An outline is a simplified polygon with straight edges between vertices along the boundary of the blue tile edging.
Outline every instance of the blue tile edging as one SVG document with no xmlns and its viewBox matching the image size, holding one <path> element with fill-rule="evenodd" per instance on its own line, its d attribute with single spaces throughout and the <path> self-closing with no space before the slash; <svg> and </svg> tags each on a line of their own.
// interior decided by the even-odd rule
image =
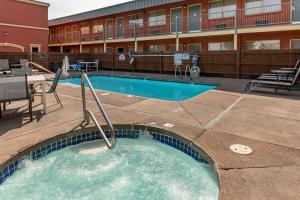
<svg viewBox="0 0 300 200">
<path fill-rule="evenodd" d="M 22 168 L 24 160 L 37 160 L 51 153 L 65 148 L 71 146 L 79 144 L 85 142 L 101 139 L 100 133 L 95 131 L 73 135 L 63 138 L 40 147 L 33 150 L 27 155 L 12 162 L 5 166 L 0 172 L 0 185 L 9 177 L 18 170 Z M 200 163 L 207 165 L 212 165 L 199 151 L 192 147 L 187 143 L 175 137 L 160 133 L 151 131 L 148 134 L 152 135 L 153 139 L 164 144 L 168 145 L 181 151 L 190 156 Z M 135 139 L 139 138 L 141 134 L 145 134 L 145 131 L 132 129 L 116 129 L 117 138 L 130 138 Z M 105 131 L 106 136 L 111 138 L 111 134 L 109 131 Z"/>
</svg>

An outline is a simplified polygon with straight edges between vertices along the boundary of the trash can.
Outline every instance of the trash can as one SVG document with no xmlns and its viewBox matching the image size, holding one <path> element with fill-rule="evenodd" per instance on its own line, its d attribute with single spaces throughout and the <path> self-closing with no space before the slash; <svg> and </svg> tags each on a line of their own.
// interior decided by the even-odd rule
<svg viewBox="0 0 300 200">
<path fill-rule="evenodd" d="M 51 64 L 51 71 L 55 73 L 57 72 L 57 71 L 60 67 L 61 63 L 57 61 L 52 61 Z"/>
</svg>

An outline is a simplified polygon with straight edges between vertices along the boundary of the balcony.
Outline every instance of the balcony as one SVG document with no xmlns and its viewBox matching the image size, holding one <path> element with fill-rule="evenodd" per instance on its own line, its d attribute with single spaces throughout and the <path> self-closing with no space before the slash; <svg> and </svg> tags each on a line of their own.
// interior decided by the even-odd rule
<svg viewBox="0 0 300 200">
<path fill-rule="evenodd" d="M 293 21 L 295 14 L 291 12 L 291 3 L 284 3 L 258 7 L 248 7 L 248 8 L 216 13 L 202 14 L 198 16 L 193 16 L 191 20 L 189 17 L 178 18 L 174 20 L 168 19 L 161 21 L 139 23 L 139 24 L 122 24 L 123 29 L 109 26 L 107 30 L 105 29 L 101 32 L 82 35 L 78 32 L 75 32 L 63 34 L 51 34 L 49 40 L 50 44 L 67 43 L 97 41 L 107 41 L 125 39 L 129 39 L 133 40 L 135 38 L 142 39 L 151 36 L 159 36 L 167 38 L 173 38 L 177 31 L 179 35 L 184 34 L 198 33 L 215 31 L 226 30 L 231 30 L 243 28 L 254 27 L 270 26 L 286 24 L 293 24 Z"/>
</svg>

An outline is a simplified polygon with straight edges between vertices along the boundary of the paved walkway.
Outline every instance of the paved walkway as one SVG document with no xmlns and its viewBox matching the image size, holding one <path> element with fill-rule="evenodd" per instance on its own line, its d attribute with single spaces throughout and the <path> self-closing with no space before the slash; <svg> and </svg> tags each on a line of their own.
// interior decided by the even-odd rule
<svg viewBox="0 0 300 200">
<path fill-rule="evenodd" d="M 259 93 L 243 94 L 242 90 L 246 81 L 242 80 L 219 78 L 201 78 L 201 82 L 217 82 L 223 84 L 215 90 L 210 91 L 183 102 L 172 102 L 154 99 L 149 99 L 101 91 L 97 92 L 114 124 L 148 125 L 171 131 L 191 141 L 206 151 L 215 162 L 219 175 L 221 188 L 220 199 L 228 200 L 243 199 L 257 200 L 262 199 L 300 199 L 300 102 L 299 104 L 300 94 L 290 95 L 285 94 L 277 95 L 266 93 Z M 80 88 L 63 85 L 59 85 L 58 92 L 65 107 L 61 109 L 56 104 L 53 96 L 48 95 L 48 115 L 42 115 L 38 97 L 34 103 L 34 122 L 30 123 L 26 108 L 28 102 L 15 102 L 8 106 L 8 110 L 0 121 L 0 166 L 15 155 L 44 140 L 72 131 L 82 129 L 82 113 Z M 247 156 L 236 154 L 230 151 L 229 146 L 237 143 L 247 145 L 253 149 L 253 154 Z M 99 112 L 90 95 L 87 95 L 90 109 Z M 174 76 L 164 75 L 156 75 L 157 78 L 171 80 Z M 163 125 L 167 123 L 175 124 L 173 128 L 167 128 Z M 118 75 L 125 75 L 128 73 L 118 73 Z M 135 74 L 137 76 L 142 76 L 146 74 Z"/>
</svg>

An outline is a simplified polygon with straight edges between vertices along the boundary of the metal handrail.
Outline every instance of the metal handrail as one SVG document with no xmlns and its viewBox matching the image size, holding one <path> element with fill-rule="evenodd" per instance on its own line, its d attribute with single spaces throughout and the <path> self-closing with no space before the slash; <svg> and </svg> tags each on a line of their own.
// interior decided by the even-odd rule
<svg viewBox="0 0 300 200">
<path fill-rule="evenodd" d="M 48 73 L 53 74 L 55 74 L 42 66 L 36 63 L 32 62 L 27 62 L 25 68 L 27 70 L 30 64 L 33 65 L 39 69 L 43 70 Z"/>
<path fill-rule="evenodd" d="M 109 118 L 104 109 L 102 104 L 99 99 L 88 77 L 84 72 L 81 77 L 81 81 L 82 97 L 83 110 L 84 120 L 88 123 L 90 123 L 90 118 L 91 118 L 97 127 L 103 138 L 106 144 L 109 149 L 113 149 L 115 147 L 116 143 L 116 133 L 112 124 Z M 89 88 L 101 112 L 108 126 L 111 131 L 111 134 L 112 142 L 109 141 L 105 134 L 94 115 L 92 111 L 88 110 L 86 107 L 85 87 L 85 82 L 87 82 Z"/>
</svg>

